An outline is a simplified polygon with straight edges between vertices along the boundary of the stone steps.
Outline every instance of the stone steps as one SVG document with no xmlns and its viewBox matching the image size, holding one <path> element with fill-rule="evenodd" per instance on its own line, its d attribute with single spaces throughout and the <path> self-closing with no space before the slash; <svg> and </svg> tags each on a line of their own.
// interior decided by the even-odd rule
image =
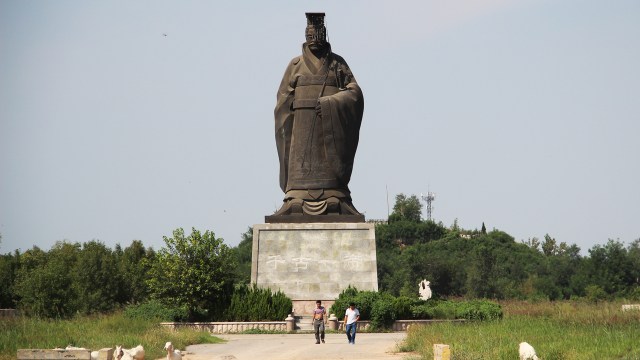
<svg viewBox="0 0 640 360">
<path fill-rule="evenodd" d="M 314 331 L 313 325 L 312 322 L 312 316 L 308 315 L 304 315 L 306 316 L 295 316 L 295 329 L 299 331 Z"/>
</svg>

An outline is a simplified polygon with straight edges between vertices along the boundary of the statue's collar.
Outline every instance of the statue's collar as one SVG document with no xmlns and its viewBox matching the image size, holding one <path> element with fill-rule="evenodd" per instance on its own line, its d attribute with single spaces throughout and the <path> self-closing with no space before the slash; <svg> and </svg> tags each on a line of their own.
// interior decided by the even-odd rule
<svg viewBox="0 0 640 360">
<path fill-rule="evenodd" d="M 328 66 L 330 61 L 331 47 L 329 43 L 327 43 L 327 48 L 325 51 L 323 56 L 319 58 L 311 51 L 306 43 L 303 43 L 303 59 L 307 67 L 312 73 L 317 74 L 320 69 L 324 69 Z"/>
</svg>

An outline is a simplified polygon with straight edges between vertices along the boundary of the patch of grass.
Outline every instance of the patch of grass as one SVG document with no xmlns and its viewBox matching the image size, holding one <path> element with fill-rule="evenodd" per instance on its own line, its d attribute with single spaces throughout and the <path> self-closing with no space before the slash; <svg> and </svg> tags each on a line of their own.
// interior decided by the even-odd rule
<svg viewBox="0 0 640 360">
<path fill-rule="evenodd" d="M 166 353 L 163 349 L 165 343 L 170 340 L 177 349 L 183 349 L 188 345 L 206 343 L 216 343 L 224 341 L 204 331 L 187 330 L 173 331 L 160 325 L 156 319 L 139 319 L 133 320 L 126 317 L 121 313 L 116 314 L 84 317 L 68 320 L 50 320 L 22 317 L 0 320 L 0 360 L 15 359 L 18 349 L 51 349 L 57 347 L 63 348 L 69 345 L 95 350 L 120 345 L 129 348 L 142 344 L 145 349 L 146 357 L 151 359 L 165 357 Z"/>
<path fill-rule="evenodd" d="M 437 343 L 450 344 L 453 359 L 518 359 L 518 344 L 524 340 L 534 346 L 539 357 L 546 360 L 557 359 L 567 360 L 598 359 L 640 359 L 640 347 L 636 346 L 639 333 L 640 312 L 621 312 L 621 303 L 605 303 L 593 304 L 581 302 L 565 301 L 567 302 L 506 302 L 501 304 L 505 314 L 502 320 L 489 322 L 437 323 L 424 326 L 414 326 L 410 328 L 406 342 L 401 346 L 404 351 L 417 351 L 424 359 L 433 358 L 433 344 Z"/>
</svg>

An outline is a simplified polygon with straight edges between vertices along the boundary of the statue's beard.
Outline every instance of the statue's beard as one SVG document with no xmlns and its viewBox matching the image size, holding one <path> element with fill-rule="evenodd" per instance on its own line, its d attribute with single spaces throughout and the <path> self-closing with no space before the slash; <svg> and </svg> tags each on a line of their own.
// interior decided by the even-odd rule
<svg viewBox="0 0 640 360">
<path fill-rule="evenodd" d="M 308 46 L 312 53 L 318 57 L 320 57 L 324 52 L 326 48 L 327 43 L 325 42 L 319 42 L 313 41 L 308 43 Z"/>
</svg>

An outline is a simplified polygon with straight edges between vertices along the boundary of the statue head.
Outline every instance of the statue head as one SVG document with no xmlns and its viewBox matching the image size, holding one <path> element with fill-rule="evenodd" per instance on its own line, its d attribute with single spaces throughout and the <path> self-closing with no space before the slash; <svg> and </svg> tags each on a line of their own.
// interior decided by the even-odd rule
<svg viewBox="0 0 640 360">
<path fill-rule="evenodd" d="M 305 35 L 306 43 L 309 47 L 314 53 L 324 50 L 327 44 L 326 33 L 326 28 L 324 22 L 325 13 L 306 13 L 307 21 L 307 26 L 305 31 Z"/>
</svg>

